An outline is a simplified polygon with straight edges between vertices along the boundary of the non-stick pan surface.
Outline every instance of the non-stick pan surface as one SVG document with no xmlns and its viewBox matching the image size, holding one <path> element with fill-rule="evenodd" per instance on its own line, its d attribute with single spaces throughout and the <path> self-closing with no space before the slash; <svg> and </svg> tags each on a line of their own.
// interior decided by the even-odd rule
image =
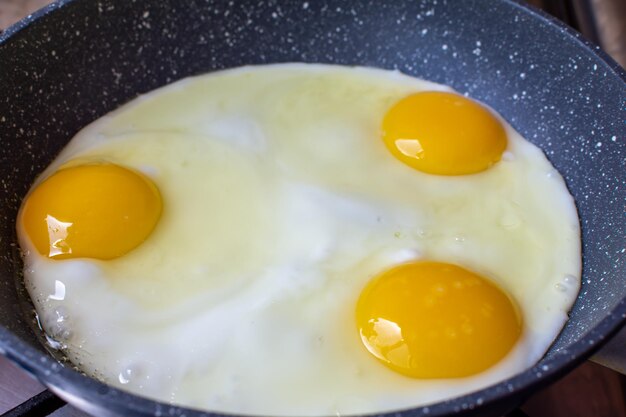
<svg viewBox="0 0 626 417">
<path fill-rule="evenodd" d="M 624 322 L 626 315 L 626 157 L 625 114 L 626 92 L 624 72 L 613 61 L 565 27 L 513 1 L 476 0 L 460 1 L 280 1 L 142 0 L 75 0 L 56 3 L 0 35 L 0 227 L 0 351 L 79 406 L 106 415 L 197 415 L 201 414 L 143 399 L 102 384 L 56 362 L 38 342 L 32 316 L 24 313 L 25 302 L 20 284 L 20 263 L 13 224 L 21 199 L 36 176 L 81 127 L 137 95 L 186 76 L 239 65 L 297 61 L 363 65 L 394 69 L 449 85 L 496 108 L 521 134 L 541 147 L 565 179 L 577 203 L 582 224 L 584 268 L 582 290 L 563 333 L 541 362 L 522 374 L 480 392 L 442 403 L 407 411 L 401 415 L 479 414 L 496 416 L 516 405 L 530 392 L 550 382 L 585 359 Z"/>
</svg>

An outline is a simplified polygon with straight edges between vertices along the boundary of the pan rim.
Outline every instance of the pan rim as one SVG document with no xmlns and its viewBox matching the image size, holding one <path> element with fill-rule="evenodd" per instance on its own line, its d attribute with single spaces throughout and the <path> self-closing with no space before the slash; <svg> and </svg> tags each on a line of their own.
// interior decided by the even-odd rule
<svg viewBox="0 0 626 417">
<path fill-rule="evenodd" d="M 424 414 L 431 416 L 441 416 L 465 411 L 469 408 L 479 409 L 510 400 L 511 394 L 515 393 L 523 397 L 561 377 L 588 358 L 626 324 L 626 297 L 623 297 L 597 325 L 565 350 L 559 351 L 530 368 L 512 377 L 478 391 L 430 405 L 377 414 L 381 416 L 395 416 L 399 413 Z M 5 327 L 0 327 L 0 352 L 46 385 L 69 396 L 78 396 L 89 402 L 115 412 L 125 410 L 143 415 L 150 415 L 172 409 L 189 416 L 232 416 L 233 414 L 201 411 L 179 406 L 173 406 L 133 394 L 105 384 L 68 367 L 59 365 L 53 358 L 29 345 Z M 605 63 L 614 74 L 626 85 L 626 71 L 599 47 L 562 22 L 542 11 L 520 0 L 499 0 L 527 14 L 545 24 L 559 29 L 580 46 L 591 53 L 601 62 Z M 41 19 L 79 0 L 59 0 L 31 14 L 0 33 L 0 48 L 17 39 L 22 32 Z"/>
</svg>

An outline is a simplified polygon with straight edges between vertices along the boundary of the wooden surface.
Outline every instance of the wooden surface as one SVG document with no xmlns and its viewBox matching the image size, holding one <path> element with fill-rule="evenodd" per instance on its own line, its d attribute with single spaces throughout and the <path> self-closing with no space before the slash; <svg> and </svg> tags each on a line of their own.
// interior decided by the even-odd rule
<svg viewBox="0 0 626 417">
<path fill-rule="evenodd" d="M 534 395 L 522 408 L 531 417 L 626 417 L 626 381 L 625 377 L 588 361 L 552 386 Z M 43 387 L 0 356 L 0 414 L 41 391 Z M 605 30 L 607 23 L 620 14 L 616 9 L 626 10 L 626 1 L 619 0 L 610 5 L 607 0 L 594 0 L 595 3 L 603 3 L 604 16 L 600 35 L 610 40 L 610 52 L 615 53 L 615 58 L 621 60 L 622 65 L 626 66 L 626 43 L 624 30 L 610 34 Z M 0 29 L 4 29 L 18 19 L 47 4 L 49 0 L 0 0 Z M 78 416 L 84 414 L 68 408 L 53 415 Z M 540 0 L 534 0 L 533 3 L 540 5 Z"/>
<path fill-rule="evenodd" d="M 626 68 L 626 0 L 616 0 L 612 1 L 602 0 L 591 0 L 596 13 L 597 26 L 599 39 L 604 50 L 616 60 L 622 67 Z"/>
<path fill-rule="evenodd" d="M 18 20 L 24 17 L 38 9 L 52 2 L 49 0 L 0 0 L 0 30 L 4 29 Z"/>
<path fill-rule="evenodd" d="M 23 371 L 12 364 L 4 357 L 0 356 L 0 414 L 1 414 L 40 392 L 44 389 L 41 385 Z"/>
</svg>

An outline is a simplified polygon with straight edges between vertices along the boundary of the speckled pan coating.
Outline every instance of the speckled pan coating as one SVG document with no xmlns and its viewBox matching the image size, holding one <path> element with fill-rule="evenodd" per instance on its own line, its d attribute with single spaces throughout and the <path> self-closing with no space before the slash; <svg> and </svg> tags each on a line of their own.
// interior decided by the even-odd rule
<svg viewBox="0 0 626 417">
<path fill-rule="evenodd" d="M 247 64 L 298 61 L 364 65 L 399 70 L 451 86 L 493 106 L 525 136 L 541 147 L 565 178 L 577 202 L 582 224 L 584 251 L 583 288 L 565 330 L 544 360 L 527 372 L 481 392 L 447 402 L 403 412 L 402 416 L 461 414 L 497 415 L 519 403 L 528 393 L 552 381 L 591 354 L 626 319 L 626 92 L 624 72 L 601 52 L 549 18 L 511 1 L 476 0 L 460 1 L 278 1 L 141 0 L 75 1 L 59 2 L 10 28 L 0 39 L 0 209 L 0 350 L 57 390 L 86 399 L 94 410 L 108 408 L 106 415 L 177 415 L 196 416 L 205 414 L 160 404 L 112 389 L 58 364 L 40 347 L 18 292 L 20 263 L 15 241 L 14 222 L 17 208 L 32 181 L 78 129 L 133 97 L 188 75 Z"/>
</svg>

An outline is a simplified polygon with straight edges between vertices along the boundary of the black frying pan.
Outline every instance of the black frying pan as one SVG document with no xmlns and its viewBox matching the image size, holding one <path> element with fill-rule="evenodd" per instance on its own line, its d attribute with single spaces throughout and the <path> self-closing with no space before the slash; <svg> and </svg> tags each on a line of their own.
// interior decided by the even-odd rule
<svg viewBox="0 0 626 417">
<path fill-rule="evenodd" d="M 133 416 L 156 415 L 204 415 L 198 412 L 164 405 L 111 388 L 56 362 L 39 341 L 32 313 L 20 283 L 20 262 L 13 225 L 19 203 L 36 176 L 81 127 L 137 95 L 186 76 L 239 65 L 294 61 L 352 64 L 391 68 L 451 86 L 492 106 L 526 137 L 540 146 L 564 177 L 577 202 L 582 225 L 584 268 L 582 289 L 565 329 L 542 361 L 533 368 L 499 384 L 468 396 L 401 413 L 405 415 L 500 415 L 517 405 L 530 393 L 557 379 L 589 356 L 624 323 L 626 316 L 626 202 L 625 73 L 611 59 L 568 29 L 544 15 L 515 2 L 505 0 L 352 2 L 336 0 L 262 1 L 236 1 L 231 4 L 216 0 L 134 0 L 73 1 L 58 2 L 16 25 L 0 38 L 0 208 L 3 220 L 0 226 L 0 351 L 78 407 L 105 415 Z"/>
</svg>

